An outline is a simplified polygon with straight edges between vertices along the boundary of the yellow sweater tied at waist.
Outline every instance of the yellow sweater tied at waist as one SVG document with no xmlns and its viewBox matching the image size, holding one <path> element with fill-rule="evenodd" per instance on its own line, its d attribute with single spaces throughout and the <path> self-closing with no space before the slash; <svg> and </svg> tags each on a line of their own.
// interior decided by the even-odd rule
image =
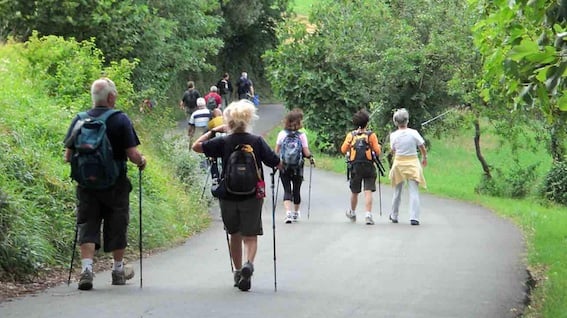
<svg viewBox="0 0 567 318">
<path fill-rule="evenodd" d="M 416 180 L 421 187 L 426 188 L 426 182 L 423 174 L 423 170 L 420 163 L 418 156 L 414 155 L 415 156 L 395 156 L 389 175 L 390 180 L 393 187 L 406 180 Z"/>
</svg>

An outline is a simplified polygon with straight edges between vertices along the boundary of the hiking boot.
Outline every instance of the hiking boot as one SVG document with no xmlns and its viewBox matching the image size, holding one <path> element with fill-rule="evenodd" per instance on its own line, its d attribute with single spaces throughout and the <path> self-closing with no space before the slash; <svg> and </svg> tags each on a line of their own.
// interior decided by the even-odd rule
<svg viewBox="0 0 567 318">
<path fill-rule="evenodd" d="M 237 287 L 239 286 L 239 282 L 241 278 L 241 271 L 239 270 L 235 270 L 233 273 L 234 277 L 233 275 L 234 281 L 234 285 L 232 286 Z"/>
<path fill-rule="evenodd" d="M 410 222 L 412 226 L 416 226 L 420 224 L 421 223 L 417 220 L 410 220 Z"/>
<path fill-rule="evenodd" d="M 350 222 L 356 222 L 356 213 L 353 211 L 349 209 L 350 210 L 347 210 L 345 214 L 347 218 L 348 218 L 352 221 Z"/>
<path fill-rule="evenodd" d="M 389 218 L 389 220 L 393 223 L 398 223 L 398 219 L 394 219 L 390 213 Z"/>
<path fill-rule="evenodd" d="M 93 286 L 93 279 L 94 275 L 92 271 L 91 271 L 87 269 L 85 271 L 80 274 L 80 277 L 78 285 L 78 289 L 81 290 L 91 290 Z"/>
<path fill-rule="evenodd" d="M 292 214 L 289 210 L 286 215 L 285 222 L 287 224 L 291 224 L 293 220 Z"/>
<path fill-rule="evenodd" d="M 299 220 L 300 216 L 300 211 L 297 211 L 293 212 L 292 216 L 293 222 L 297 222 Z"/>
<path fill-rule="evenodd" d="M 254 269 L 253 264 L 249 263 L 251 262 L 246 262 L 241 269 L 240 274 L 241 272 L 241 277 L 238 283 L 238 288 L 242 291 L 248 291 L 251 287 L 251 277 L 253 273 Z"/>
<path fill-rule="evenodd" d="M 122 271 L 113 270 L 112 273 L 112 285 L 124 285 L 126 284 L 126 280 L 132 279 L 134 276 L 134 271 L 132 267 L 130 266 L 124 266 L 124 270 Z"/>
<path fill-rule="evenodd" d="M 375 223 L 373 219 L 371 214 L 367 214 L 365 218 L 365 224 L 368 225 L 374 225 Z"/>
</svg>

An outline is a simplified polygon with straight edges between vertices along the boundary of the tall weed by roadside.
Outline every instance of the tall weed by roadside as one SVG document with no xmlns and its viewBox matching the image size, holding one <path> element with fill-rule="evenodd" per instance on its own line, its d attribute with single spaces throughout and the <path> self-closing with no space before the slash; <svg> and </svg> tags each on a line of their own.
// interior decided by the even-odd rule
<svg viewBox="0 0 567 318">
<path fill-rule="evenodd" d="M 188 153 L 187 146 L 170 151 L 163 149 L 170 140 L 162 138 L 170 123 L 157 112 L 137 115 L 132 106 L 137 104 L 129 78 L 134 64 L 126 61 L 103 63 L 102 57 L 89 42 L 80 43 L 51 36 L 42 38 L 33 38 L 26 44 L 13 43 L 0 46 L 0 128 L 0 188 L 3 194 L 0 209 L 0 279 L 30 280 L 40 271 L 67 265 L 73 240 L 75 219 L 75 198 L 74 185 L 69 177 L 70 167 L 63 160 L 63 139 L 73 116 L 78 112 L 91 108 L 90 84 L 103 73 L 114 80 L 119 90 L 118 108 L 129 114 L 142 141 L 141 150 L 148 159 L 148 167 L 143 173 L 143 241 L 147 248 L 171 246 L 208 225 L 209 217 L 197 193 L 201 183 L 190 183 L 174 176 L 179 173 L 172 160 L 182 148 Z M 129 245 L 138 245 L 138 171 L 130 166 L 129 174 L 135 190 L 131 194 L 131 215 Z M 189 163 L 186 169 L 191 171 L 197 164 Z M 199 180 L 188 171 L 188 179 Z M 187 153 L 188 161 L 198 162 Z"/>
</svg>

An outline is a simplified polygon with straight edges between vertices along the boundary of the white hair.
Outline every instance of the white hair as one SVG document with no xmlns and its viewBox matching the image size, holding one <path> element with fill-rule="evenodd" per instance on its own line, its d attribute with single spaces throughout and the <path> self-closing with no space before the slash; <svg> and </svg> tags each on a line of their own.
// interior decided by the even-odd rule
<svg viewBox="0 0 567 318">
<path fill-rule="evenodd" d="M 115 96 L 117 95 L 117 92 L 115 84 L 113 81 L 107 78 L 102 78 L 93 82 L 91 89 L 91 95 L 92 101 L 95 106 L 102 102 L 106 102 L 109 95 L 111 94 Z"/>
<path fill-rule="evenodd" d="M 215 92 L 219 91 L 218 90 L 217 86 L 214 85 L 210 87 L 210 91 Z"/>
<path fill-rule="evenodd" d="M 408 111 L 404 108 L 403 108 L 396 110 L 396 111 L 393 116 L 393 120 L 396 125 L 399 126 L 406 126 L 408 123 L 409 119 L 409 115 Z"/>
<path fill-rule="evenodd" d="M 198 98 L 196 102 L 197 106 L 198 107 L 202 107 L 206 106 L 206 102 L 204 98 L 200 97 L 201 98 Z"/>
</svg>

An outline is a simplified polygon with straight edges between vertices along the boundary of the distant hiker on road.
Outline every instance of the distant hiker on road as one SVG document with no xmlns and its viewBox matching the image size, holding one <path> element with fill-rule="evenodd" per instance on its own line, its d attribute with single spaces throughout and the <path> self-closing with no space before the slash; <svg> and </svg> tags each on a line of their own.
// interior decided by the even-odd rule
<svg viewBox="0 0 567 318">
<path fill-rule="evenodd" d="M 194 81 L 187 81 L 187 90 L 185 91 L 178 106 L 186 112 L 187 119 L 189 119 L 189 116 L 196 110 L 197 106 L 197 99 L 201 96 L 199 92 L 195 87 Z"/>
<path fill-rule="evenodd" d="M 102 78 L 95 81 L 91 87 L 91 93 L 93 104 L 92 109 L 75 117 L 67 133 L 66 142 L 65 160 L 71 163 L 71 172 L 73 177 L 78 183 L 76 193 L 78 201 L 77 212 L 77 240 L 80 246 L 82 269 L 78 285 L 79 290 L 90 290 L 93 286 L 93 259 L 95 250 L 101 248 L 100 233 L 101 225 L 104 221 L 103 247 L 105 252 L 112 252 L 114 261 L 112 273 L 112 285 L 125 285 L 126 281 L 134 276 L 133 268 L 124 266 L 123 261 L 124 252 L 127 245 L 127 232 L 129 221 L 129 196 L 132 186 L 127 176 L 127 163 L 128 159 L 142 170 L 146 167 L 146 160 L 137 149 L 140 142 L 130 120 L 127 115 L 119 111 L 114 111 L 117 94 L 116 86 L 110 79 Z M 81 152 L 80 146 L 83 142 L 75 142 L 77 138 L 82 141 L 82 135 L 88 133 L 88 129 L 84 130 L 79 128 L 82 119 L 89 117 L 93 123 L 98 116 L 108 116 L 106 123 L 106 135 L 111 146 L 97 150 L 102 153 L 109 154 L 109 160 L 99 161 L 94 166 L 91 158 L 85 161 L 80 158 L 87 155 L 93 151 Z M 87 121 L 83 121 L 83 126 L 90 125 Z M 108 174 L 108 169 L 112 169 L 113 173 Z M 116 178 L 106 178 L 114 175 Z M 89 142 L 86 137 L 84 142 Z"/>
<path fill-rule="evenodd" d="M 231 103 L 224 111 L 224 125 L 216 127 L 212 130 L 201 136 L 193 143 L 192 149 L 199 153 L 203 153 L 208 157 L 222 158 L 221 184 L 216 195 L 219 199 L 222 219 L 225 227 L 230 235 L 230 250 L 234 267 L 234 286 L 243 291 L 251 289 L 251 277 L 254 271 L 254 261 L 257 250 L 257 235 L 263 235 L 262 220 L 261 215 L 265 192 L 262 163 L 272 168 L 281 166 L 279 157 L 274 153 L 263 138 L 248 132 L 253 119 L 257 118 L 256 109 L 251 102 L 244 100 Z M 216 132 L 228 132 L 227 136 L 212 138 Z M 243 244 L 246 260 L 243 266 Z"/>
<path fill-rule="evenodd" d="M 222 125 L 223 123 L 223 117 L 222 112 L 220 108 L 215 108 L 211 113 L 211 115 L 212 117 L 207 126 L 208 127 L 208 131 L 209 130 L 215 129 L 214 128 Z"/>
<path fill-rule="evenodd" d="M 346 216 L 353 222 L 356 222 L 356 209 L 358 202 L 358 196 L 362 189 L 362 183 L 364 183 L 365 205 L 366 214 L 364 222 L 368 225 L 374 225 L 372 213 L 372 192 L 376 192 L 376 183 L 377 173 L 374 164 L 375 157 L 380 155 L 381 149 L 376 134 L 367 129 L 369 118 L 369 114 L 365 110 L 361 110 L 354 114 L 352 121 L 356 129 L 347 134 L 341 147 L 341 151 L 347 158 L 347 162 L 350 173 L 350 181 L 349 185 L 351 190 L 350 207 L 346 212 Z"/>
<path fill-rule="evenodd" d="M 217 93 L 218 89 L 216 86 L 211 86 L 208 94 L 204 96 L 204 98 L 206 102 L 207 108 L 211 111 L 222 106 L 222 100 L 221 96 Z"/>
<path fill-rule="evenodd" d="M 208 128 L 208 124 L 211 118 L 211 113 L 206 107 L 206 103 L 204 98 L 197 98 L 197 110 L 192 113 L 188 121 L 188 134 L 190 141 L 190 145 L 194 139 L 194 136 L 200 136 L 206 132 Z"/>
<path fill-rule="evenodd" d="M 286 212 L 285 223 L 290 223 L 298 221 L 300 217 L 301 187 L 303 180 L 304 158 L 310 159 L 312 164 L 314 163 L 308 144 L 307 135 L 297 130 L 302 129 L 303 112 L 296 108 L 291 111 L 285 116 L 284 123 L 284 130 L 280 131 L 277 136 L 275 152 L 279 155 L 284 168 L 280 171 L 280 176 L 284 190 L 284 195 L 283 202 Z M 294 207 L 292 211 L 292 199 Z"/>
<path fill-rule="evenodd" d="M 223 77 L 217 82 L 218 93 L 221 95 L 222 99 L 222 105 L 223 109 L 226 108 L 231 101 L 232 97 L 233 89 L 232 83 L 231 83 L 229 74 L 228 73 L 224 73 Z"/>
<path fill-rule="evenodd" d="M 398 223 L 398 218 L 402 189 L 406 180 L 408 184 L 410 201 L 409 207 L 410 213 L 410 221 L 411 225 L 420 225 L 420 204 L 418 186 L 420 185 L 425 188 L 426 184 L 422 167 L 427 166 L 427 153 L 423 138 L 418 131 L 407 127 L 409 119 L 409 114 L 407 110 L 403 108 L 396 111 L 393 116 L 393 121 L 399 129 L 390 134 L 390 144 L 394 159 L 389 175 L 394 191 L 392 203 L 392 211 L 389 217 L 390 221 L 394 223 Z M 421 155 L 421 165 L 417 153 L 418 148 Z"/>
<path fill-rule="evenodd" d="M 248 76 L 247 72 L 242 72 L 241 76 L 237 82 L 237 88 L 238 98 L 241 99 L 247 99 L 251 101 L 254 96 L 254 88 L 253 83 L 248 77 Z"/>
</svg>

